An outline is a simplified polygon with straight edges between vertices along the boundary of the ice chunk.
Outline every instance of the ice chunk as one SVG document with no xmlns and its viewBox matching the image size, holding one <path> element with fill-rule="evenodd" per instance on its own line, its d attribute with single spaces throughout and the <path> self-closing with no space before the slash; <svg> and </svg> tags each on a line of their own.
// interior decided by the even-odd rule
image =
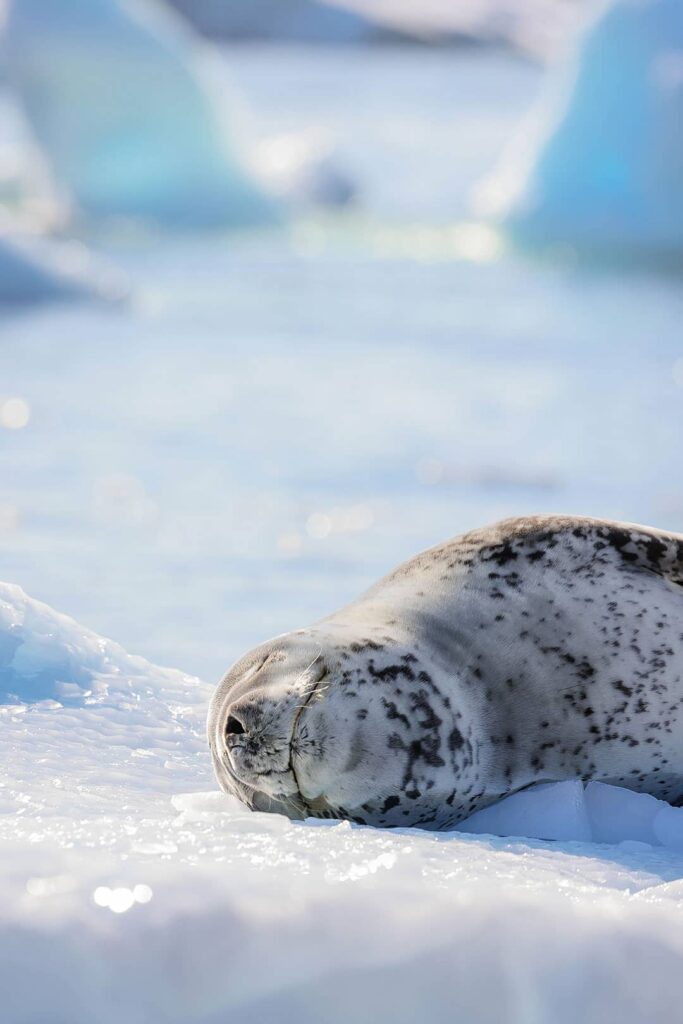
<svg viewBox="0 0 683 1024">
<path fill-rule="evenodd" d="M 206 815 L 227 814 L 249 814 L 248 807 L 235 797 L 217 790 L 215 791 L 180 794 L 172 796 L 172 804 L 186 822 L 203 820 Z"/>
<path fill-rule="evenodd" d="M 502 215 L 512 236 L 523 243 L 543 247 L 559 246 L 622 257 L 646 255 L 677 259 L 683 254 L 683 135 L 680 129 L 683 118 L 683 4 L 678 0 L 611 0 L 582 38 L 576 56 L 552 95 L 518 137 L 499 174 L 483 191 Z"/>
<path fill-rule="evenodd" d="M 12 0 L 4 33 L 5 65 L 9 82 L 16 89 L 34 134 L 58 183 L 85 217 L 122 217 L 146 219 L 180 227 L 253 224 L 275 218 L 275 206 L 243 166 L 234 139 L 230 139 L 223 116 L 225 98 L 220 105 L 214 99 L 190 31 L 154 0 L 61 0 Z"/>
<path fill-rule="evenodd" d="M 459 831 L 483 834 L 523 836 L 536 839 L 589 841 L 592 837 L 584 800 L 584 789 L 580 779 L 562 782 L 538 785 L 505 798 L 494 805 L 474 813 L 459 826 Z"/>
<path fill-rule="evenodd" d="M 595 842 L 612 844 L 630 840 L 635 840 L 652 845 L 658 842 L 653 827 L 654 819 L 666 804 L 649 795 L 634 792 L 624 788 L 592 781 L 586 788 L 585 801 L 593 836 Z"/>
<path fill-rule="evenodd" d="M 620 844 L 633 850 L 659 845 L 683 852 L 683 811 L 649 795 L 598 782 L 590 782 L 585 789 L 580 779 L 564 782 L 539 785 L 504 798 L 496 804 L 474 814 L 459 826 L 459 831 L 505 836 L 511 835 L 542 839 L 586 841 L 609 844 Z"/>
<path fill-rule="evenodd" d="M 653 831 L 658 841 L 664 846 L 683 853 L 683 808 L 673 807 L 658 800 L 658 811 L 653 822 Z"/>
</svg>

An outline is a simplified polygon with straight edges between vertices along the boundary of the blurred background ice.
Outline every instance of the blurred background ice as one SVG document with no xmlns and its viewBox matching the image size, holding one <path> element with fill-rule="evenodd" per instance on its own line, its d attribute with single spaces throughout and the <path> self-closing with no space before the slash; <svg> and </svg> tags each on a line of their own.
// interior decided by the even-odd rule
<svg viewBox="0 0 683 1024">
<path fill-rule="evenodd" d="M 510 232 L 523 243 L 549 248 L 571 246 L 583 253 L 626 261 L 637 260 L 679 269 L 683 263 L 683 7 L 675 0 L 614 0 L 603 5 L 585 27 L 568 68 L 558 79 L 555 90 L 518 134 L 490 187 L 492 201 L 501 204 Z"/>
<path fill-rule="evenodd" d="M 429 3 L 420 9 L 395 1 L 347 5 L 307 2 L 193 4 L 194 20 L 213 35 L 202 42 L 182 16 L 148 0 L 63 0 L 22 0 L 6 7 L 0 150 L 4 155 L 2 250 L 35 264 L 33 291 L 2 267 L 0 320 L 0 543 L 4 576 L 144 655 L 215 679 L 246 646 L 330 611 L 415 549 L 484 521 L 515 513 L 563 509 L 683 528 L 680 464 L 683 298 L 674 266 L 662 266 L 664 251 L 630 268 L 586 261 L 571 234 L 548 255 L 520 255 L 497 223 L 483 219 L 476 202 L 528 115 L 554 93 L 582 22 L 597 16 L 589 3 Z M 609 72 L 632 80 L 630 92 L 596 94 L 590 131 L 570 137 L 575 165 L 590 165 L 599 124 L 634 139 L 614 156 L 626 178 L 646 164 L 646 140 L 665 127 L 668 149 L 647 164 L 668 169 L 670 188 L 645 176 L 619 197 L 620 209 L 647 212 L 646 196 L 682 240 L 674 113 L 681 83 L 670 81 L 646 136 L 646 111 L 629 107 L 652 83 L 643 41 L 637 62 L 629 49 L 613 58 Z M 203 109 L 240 166 L 276 198 L 278 221 L 245 229 L 253 199 L 198 141 Z M 81 174 L 117 190 L 127 169 L 147 171 L 183 177 L 178 223 L 142 202 L 169 199 L 158 187 L 136 195 L 133 172 L 108 210 L 86 200 Z M 646 17 L 671 44 L 667 67 L 674 68 L 680 10 L 666 0 L 617 0 L 599 26 Z M 290 200 L 309 168 L 327 164 L 347 203 Z M 567 225 L 585 225 L 590 203 L 565 176 L 554 175 L 553 207 Z M 205 162 L 234 203 L 236 229 L 226 224 L 224 197 L 203 188 L 201 229 L 185 216 Z M 29 409 L 27 421 L 15 428 L 1 410 L 18 399 Z M 47 292 L 97 298 L 51 306 L 37 303 Z M 116 209 L 121 193 L 143 205 Z M 117 287 L 101 288 L 94 267 Z"/>
<path fill-rule="evenodd" d="M 401 981 L 405 962 L 424 972 L 434 1020 L 453 1019 L 452 978 L 458 973 L 460 1019 L 523 1022 L 675 1020 L 682 861 L 645 840 L 676 847 L 681 825 L 640 807 L 623 812 L 643 824 L 631 846 L 602 855 L 575 836 L 557 849 L 485 839 L 384 836 L 269 823 L 181 795 L 212 787 L 201 730 L 203 688 L 181 673 L 214 682 L 246 647 L 328 613 L 419 548 L 501 516 L 557 510 L 634 520 L 683 531 L 683 297 L 679 272 L 683 235 L 683 7 L 674 0 L 336 0 L 0 0 L 0 576 L 134 652 L 181 671 L 166 674 L 117 654 L 92 682 L 100 640 L 11 595 L 0 669 L 6 688 L 0 703 L 11 755 L 2 774 L 5 926 L 2 945 L 23 969 L 49 915 L 60 927 L 52 1017 L 28 972 L 10 1022 L 119 1020 L 93 991 L 63 989 L 71 963 L 113 988 L 139 955 L 157 979 L 179 958 L 192 961 L 162 1008 L 163 988 L 140 975 L 128 994 L 131 1021 L 153 989 L 158 1020 L 222 1021 L 225 993 L 211 988 L 195 949 L 221 948 L 228 916 L 236 944 L 254 943 L 228 979 L 237 1006 L 280 1024 L 283 990 L 293 1019 L 321 1020 L 333 952 L 337 993 L 364 984 L 368 1021 L 389 1005 L 393 1021 L 417 1019 L 420 995 Z M 371 934 L 375 916 L 397 940 L 367 974 L 367 946 L 354 956 L 357 933 Z M 585 799 L 602 823 L 602 842 L 616 843 L 614 807 L 595 792 Z M 276 956 L 268 935 L 289 948 L 266 992 L 257 961 Z M 19 694 L 14 658 L 20 635 L 36 670 Z M 134 887 L 150 884 L 165 895 L 146 910 Z M 345 996 L 329 1019 L 363 1019 Z M 653 969 L 633 977 L 622 966 L 633 959 Z M 366 912 L 366 897 L 377 892 L 381 914 Z M 545 825 L 560 812 L 545 795 Z M 206 1003 L 189 1013 L 200 988 Z"/>
</svg>

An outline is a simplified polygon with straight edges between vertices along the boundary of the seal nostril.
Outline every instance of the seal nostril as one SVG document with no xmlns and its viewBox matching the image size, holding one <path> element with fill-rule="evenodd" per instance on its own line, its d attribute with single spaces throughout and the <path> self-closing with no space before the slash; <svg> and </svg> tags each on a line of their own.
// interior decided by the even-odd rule
<svg viewBox="0 0 683 1024">
<path fill-rule="evenodd" d="M 243 735 L 246 731 L 242 723 L 234 715 L 229 715 L 226 725 L 225 731 L 226 735 Z"/>
</svg>

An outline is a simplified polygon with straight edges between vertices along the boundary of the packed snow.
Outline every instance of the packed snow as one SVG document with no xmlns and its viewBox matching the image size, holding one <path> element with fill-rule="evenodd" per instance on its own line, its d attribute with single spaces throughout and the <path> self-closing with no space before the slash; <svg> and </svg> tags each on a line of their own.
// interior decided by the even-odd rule
<svg viewBox="0 0 683 1024">
<path fill-rule="evenodd" d="M 51 0 L 11 0 L 2 37 L 3 67 L 22 104 L 32 131 L 60 188 L 84 218 L 132 218 L 185 227 L 255 224 L 274 221 L 278 208 L 247 168 L 225 95 L 225 85 L 212 76 L 190 32 L 156 0 L 65 0 L 56 6 Z"/>
<path fill-rule="evenodd" d="M 546 248 L 570 246 L 580 250 L 623 259 L 642 258 L 679 263 L 683 252 L 683 139 L 680 128 L 683 117 L 683 7 L 678 0 L 611 0 L 599 6 L 599 14 L 580 37 L 576 53 L 508 150 L 499 173 L 482 188 L 480 197 L 502 216 L 511 235 L 523 243 Z"/>
<path fill-rule="evenodd" d="M 237 1014 L 245 1021 L 415 1021 L 426 1004 L 430 1020 L 528 1021 L 531 1000 L 536 1021 L 568 1022 L 674 1020 L 680 995 L 677 966 L 683 951 L 678 919 L 683 905 L 683 812 L 611 787 L 568 782 L 519 794 L 478 816 L 478 831 L 563 833 L 561 842 L 367 828 L 325 821 L 291 822 L 281 816 L 253 813 L 214 787 L 204 735 L 204 718 L 211 687 L 182 673 L 155 667 L 7 584 L 0 586 L 0 705 L 5 763 L 0 781 L 0 901 L 0 976 L 5 1024 L 64 1021 L 74 1024 L 157 1021 L 215 1024 Z M 590 828 L 609 834 L 610 846 L 590 843 Z M 654 844 L 672 839 L 676 852 Z"/>
</svg>

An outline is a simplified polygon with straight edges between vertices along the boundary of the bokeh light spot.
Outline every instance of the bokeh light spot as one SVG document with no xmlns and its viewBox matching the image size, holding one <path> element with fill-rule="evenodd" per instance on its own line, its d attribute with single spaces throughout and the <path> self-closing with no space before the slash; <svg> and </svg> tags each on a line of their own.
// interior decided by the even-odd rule
<svg viewBox="0 0 683 1024">
<path fill-rule="evenodd" d="M 20 397 L 11 397 L 4 400 L 0 403 L 0 424 L 7 429 L 16 430 L 24 428 L 30 420 L 31 412 L 29 403 L 24 399 Z"/>
</svg>

